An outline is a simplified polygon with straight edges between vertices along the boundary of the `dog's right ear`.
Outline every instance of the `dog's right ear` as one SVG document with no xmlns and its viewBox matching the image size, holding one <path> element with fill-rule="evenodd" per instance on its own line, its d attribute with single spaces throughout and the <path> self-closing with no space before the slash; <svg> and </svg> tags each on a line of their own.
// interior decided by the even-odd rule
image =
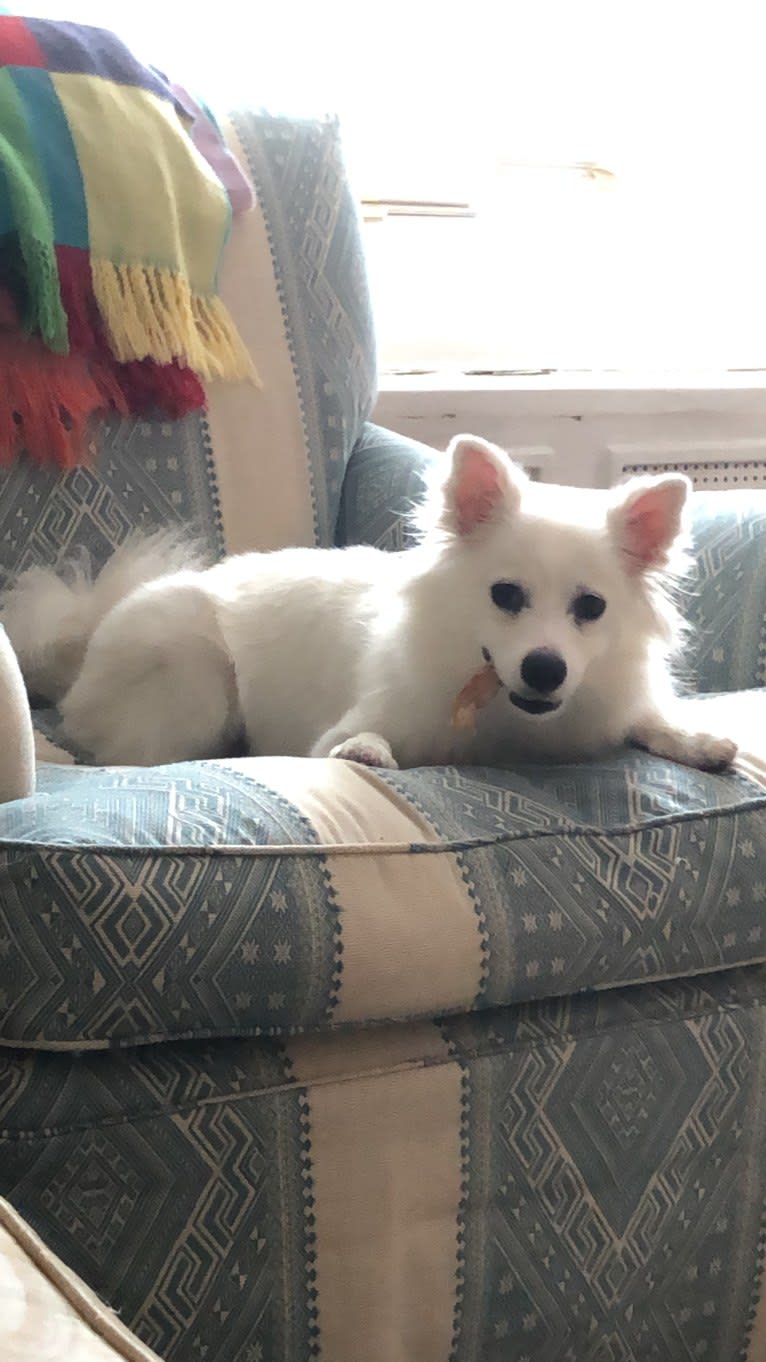
<svg viewBox="0 0 766 1362">
<path fill-rule="evenodd" d="M 523 488 L 527 480 L 525 473 L 513 464 L 506 453 L 498 447 L 472 435 L 458 435 L 450 443 L 446 456 L 449 462 L 449 471 L 442 487 L 443 508 L 441 518 L 442 527 L 466 538 L 482 525 L 517 511 L 520 505 Z"/>
<path fill-rule="evenodd" d="M 690 480 L 681 474 L 636 477 L 615 491 L 612 506 L 608 514 L 608 526 L 619 548 L 625 568 L 630 576 L 667 566 L 673 547 L 683 534 L 691 486 Z"/>
</svg>

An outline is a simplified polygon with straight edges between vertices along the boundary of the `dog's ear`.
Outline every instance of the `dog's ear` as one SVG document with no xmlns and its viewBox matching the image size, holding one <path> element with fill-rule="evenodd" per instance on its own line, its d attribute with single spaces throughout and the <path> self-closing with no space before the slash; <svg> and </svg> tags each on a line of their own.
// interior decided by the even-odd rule
<svg viewBox="0 0 766 1362">
<path fill-rule="evenodd" d="M 608 515 L 609 530 L 620 550 L 626 570 L 630 576 L 666 566 L 672 549 L 685 529 L 685 513 L 692 484 L 684 475 L 672 475 L 638 478 L 617 489 L 614 501 Z"/>
<path fill-rule="evenodd" d="M 447 450 L 449 469 L 442 491 L 443 501 L 443 523 L 462 537 L 468 536 L 482 524 L 518 510 L 524 485 L 527 480 L 523 471 L 514 465 L 502 449 L 473 435 L 460 435 L 453 438 Z"/>
</svg>

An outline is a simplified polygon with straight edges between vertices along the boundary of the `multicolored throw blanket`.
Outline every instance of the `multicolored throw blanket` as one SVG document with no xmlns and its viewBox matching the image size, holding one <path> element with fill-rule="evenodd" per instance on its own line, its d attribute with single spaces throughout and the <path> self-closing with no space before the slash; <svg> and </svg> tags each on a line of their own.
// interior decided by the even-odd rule
<svg viewBox="0 0 766 1362">
<path fill-rule="evenodd" d="M 205 405 L 202 378 L 255 379 L 251 360 L 217 291 L 217 272 L 230 225 L 231 202 L 217 169 L 230 186 L 238 174 L 209 115 L 154 69 L 141 64 L 115 35 L 89 26 L 0 15 L 0 464 L 22 452 L 68 466 L 85 457 L 90 417 L 110 410 L 175 417 Z"/>
</svg>

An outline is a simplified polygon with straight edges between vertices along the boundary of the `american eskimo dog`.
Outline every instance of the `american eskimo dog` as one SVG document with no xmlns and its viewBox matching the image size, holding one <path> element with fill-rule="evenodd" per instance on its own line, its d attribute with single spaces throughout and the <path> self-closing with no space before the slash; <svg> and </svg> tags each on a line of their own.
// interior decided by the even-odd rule
<svg viewBox="0 0 766 1362">
<path fill-rule="evenodd" d="M 721 768 L 733 760 L 736 745 L 726 739 L 689 731 L 675 723 L 670 661 L 681 634 L 667 585 L 683 540 L 690 483 L 678 475 L 638 478 L 608 493 L 531 482 L 503 451 L 473 436 L 458 436 L 449 445 L 441 479 L 423 503 L 419 543 L 396 555 L 369 547 L 327 550 L 299 549 L 238 555 L 211 567 L 190 563 L 188 548 L 159 534 L 125 544 L 92 582 L 86 575 L 31 568 L 5 596 L 1 617 L 16 650 L 30 692 L 60 703 L 65 735 L 100 764 L 153 764 L 226 755 L 243 741 L 251 753 L 345 758 L 376 766 L 579 759 L 629 741 L 693 767 Z M 483 669 L 494 677 L 490 698 L 468 710 L 474 722 L 455 726 L 454 703 Z"/>
</svg>

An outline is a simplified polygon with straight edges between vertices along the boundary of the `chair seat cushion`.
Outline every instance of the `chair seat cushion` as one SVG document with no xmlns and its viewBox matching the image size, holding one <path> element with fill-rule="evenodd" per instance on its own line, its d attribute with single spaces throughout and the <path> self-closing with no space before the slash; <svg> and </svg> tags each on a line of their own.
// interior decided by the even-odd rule
<svg viewBox="0 0 766 1362">
<path fill-rule="evenodd" d="M 766 764 L 755 754 L 727 775 L 698 772 L 628 749 L 598 763 L 505 770 L 443 767 L 379 773 L 339 761 L 257 758 L 150 768 L 40 767 L 36 796 L 0 807 L 0 1039 L 4 1044 L 79 1050 L 183 1037 L 285 1033 L 372 1021 L 426 1017 L 712 970 L 766 959 Z"/>
</svg>

